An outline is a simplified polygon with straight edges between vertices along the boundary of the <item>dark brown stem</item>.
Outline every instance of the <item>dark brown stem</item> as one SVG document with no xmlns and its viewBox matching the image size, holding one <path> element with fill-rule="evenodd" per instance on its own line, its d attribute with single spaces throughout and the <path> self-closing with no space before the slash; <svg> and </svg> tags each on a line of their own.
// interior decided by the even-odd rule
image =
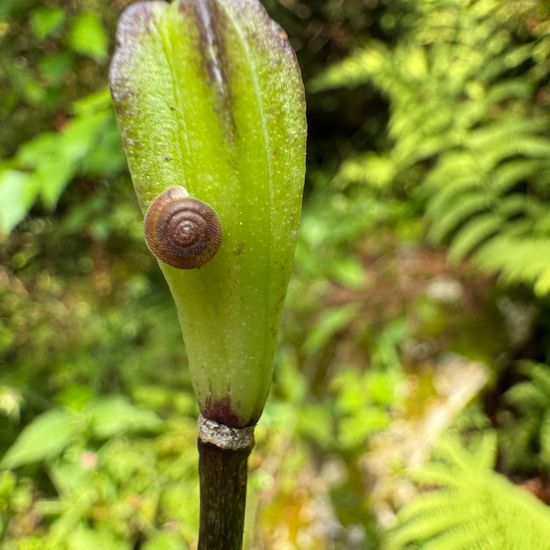
<svg viewBox="0 0 550 550">
<path fill-rule="evenodd" d="M 238 449 L 223 449 L 211 443 L 206 443 L 198 439 L 199 458 L 200 494 L 200 524 L 198 550 L 241 550 L 243 534 L 246 498 L 248 457 L 252 449 L 252 443 L 249 447 Z"/>
</svg>

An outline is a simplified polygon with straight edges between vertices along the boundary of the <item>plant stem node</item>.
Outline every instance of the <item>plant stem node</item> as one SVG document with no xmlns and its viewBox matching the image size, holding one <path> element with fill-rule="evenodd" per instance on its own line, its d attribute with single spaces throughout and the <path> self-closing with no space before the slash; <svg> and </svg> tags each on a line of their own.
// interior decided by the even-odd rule
<svg viewBox="0 0 550 550">
<path fill-rule="evenodd" d="M 233 450 L 252 449 L 254 445 L 254 426 L 242 428 L 233 428 L 206 418 L 200 415 L 198 421 L 198 436 L 201 442 L 210 444 L 226 450 Z"/>
</svg>

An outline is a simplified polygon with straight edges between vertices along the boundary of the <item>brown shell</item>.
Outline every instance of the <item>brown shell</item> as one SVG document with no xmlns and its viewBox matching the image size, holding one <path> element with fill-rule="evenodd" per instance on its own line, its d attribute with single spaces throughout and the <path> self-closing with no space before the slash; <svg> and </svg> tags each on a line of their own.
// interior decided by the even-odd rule
<svg viewBox="0 0 550 550">
<path fill-rule="evenodd" d="M 200 267 L 213 258 L 220 246 L 222 239 L 222 228 L 220 219 L 212 207 L 202 201 L 189 197 L 187 192 L 183 187 L 175 186 L 170 188 L 157 197 L 150 206 L 145 215 L 145 236 L 149 249 L 160 261 L 180 269 L 190 269 Z"/>
</svg>

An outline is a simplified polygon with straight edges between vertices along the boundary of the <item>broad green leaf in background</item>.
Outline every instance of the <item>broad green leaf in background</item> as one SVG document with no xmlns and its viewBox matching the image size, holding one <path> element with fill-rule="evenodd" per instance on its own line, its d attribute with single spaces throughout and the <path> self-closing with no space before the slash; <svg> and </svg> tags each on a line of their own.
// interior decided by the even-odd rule
<svg viewBox="0 0 550 550">
<path fill-rule="evenodd" d="M 0 463 L 2 468 L 12 468 L 54 457 L 63 451 L 71 442 L 75 432 L 73 416 L 66 412 L 59 410 L 52 410 L 40 416 L 23 430 L 13 446 L 7 452 Z"/>
<path fill-rule="evenodd" d="M 131 174 L 143 212 L 155 197 L 173 185 L 183 185 L 191 195 L 208 203 L 217 211 L 223 226 L 223 242 L 216 257 L 198 270 L 180 270 L 161 264 L 177 306 L 195 388 L 203 415 L 228 425 L 243 426 L 257 422 L 270 387 L 280 315 L 294 255 L 304 176 L 306 127 L 304 92 L 297 61 L 284 32 L 268 16 L 258 0 L 178 0 L 170 4 L 156 1 L 134 4 L 123 15 L 119 24 L 117 49 L 111 68 L 110 81 Z"/>
<path fill-rule="evenodd" d="M 102 89 L 83 98 L 72 105 L 73 118 L 60 132 L 43 132 L 20 146 L 15 157 L 0 163 L 0 235 L 9 233 L 24 218 L 39 199 L 47 209 L 54 210 L 64 190 L 74 177 L 80 174 L 110 177 L 121 170 L 124 161 L 108 90 Z"/>
<path fill-rule="evenodd" d="M 65 9 L 61 8 L 37 8 L 31 12 L 31 26 L 34 36 L 39 39 L 43 39 L 58 29 L 65 19 L 66 13 Z"/>
<path fill-rule="evenodd" d="M 332 338 L 340 331 L 350 324 L 357 316 L 358 308 L 355 304 L 349 304 L 344 306 L 340 306 L 327 310 L 322 314 L 315 327 L 309 334 L 304 345 L 305 351 L 309 354 L 315 353 L 320 349 Z"/>
<path fill-rule="evenodd" d="M 103 61 L 107 58 L 108 48 L 108 37 L 104 28 L 98 15 L 92 12 L 79 14 L 73 21 L 69 34 L 69 44 L 72 49 L 97 61 Z"/>
<path fill-rule="evenodd" d="M 0 170 L 0 234 L 7 233 L 24 218 L 31 207 L 35 199 L 39 189 L 36 180 L 27 174 L 21 171 L 8 169 Z"/>
<path fill-rule="evenodd" d="M 68 72 L 72 69 L 73 57 L 70 52 L 61 52 L 45 56 L 40 59 L 38 63 L 38 67 L 41 73 L 47 80 L 49 84 L 59 85 Z"/>
<path fill-rule="evenodd" d="M 89 406 L 86 411 L 86 415 L 91 425 L 92 430 L 95 436 L 99 438 L 109 438 L 124 432 L 149 431 L 158 428 L 162 421 L 153 412 L 137 408 L 124 398 L 119 396 L 114 397 L 104 398 Z"/>
</svg>

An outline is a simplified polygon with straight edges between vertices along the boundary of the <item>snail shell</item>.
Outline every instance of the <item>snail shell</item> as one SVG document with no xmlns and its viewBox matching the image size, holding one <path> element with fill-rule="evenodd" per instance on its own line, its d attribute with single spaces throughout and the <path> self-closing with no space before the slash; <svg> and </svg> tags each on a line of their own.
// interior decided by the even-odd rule
<svg viewBox="0 0 550 550">
<path fill-rule="evenodd" d="M 219 217 L 212 207 L 201 201 L 190 197 L 186 190 L 178 185 L 168 189 L 157 197 L 150 205 L 145 216 L 145 236 L 149 249 L 160 261 L 180 269 L 190 269 L 199 267 L 209 261 L 216 253 L 220 246 L 222 238 L 222 227 Z"/>
</svg>

